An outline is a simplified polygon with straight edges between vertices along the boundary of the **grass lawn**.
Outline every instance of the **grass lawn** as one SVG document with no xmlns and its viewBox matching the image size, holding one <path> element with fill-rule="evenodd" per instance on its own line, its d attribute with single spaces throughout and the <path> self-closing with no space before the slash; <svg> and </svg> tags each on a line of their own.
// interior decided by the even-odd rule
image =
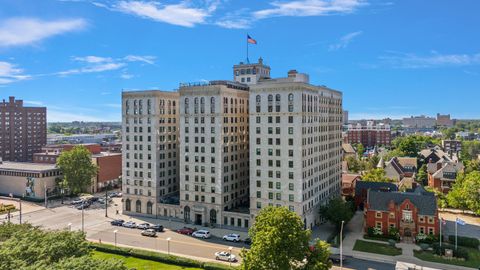
<svg viewBox="0 0 480 270">
<path fill-rule="evenodd" d="M 128 257 L 114 254 L 106 253 L 102 252 L 94 251 L 93 256 L 100 259 L 109 259 L 113 258 L 123 260 L 128 268 L 134 268 L 138 270 L 155 270 L 159 269 L 164 270 L 202 270 L 199 268 L 192 268 L 173 265 L 147 260 L 140 259 L 132 257 Z"/>
<path fill-rule="evenodd" d="M 476 249 L 464 247 L 464 248 L 468 250 L 469 254 L 469 259 L 465 261 L 453 260 L 446 260 L 440 257 L 434 255 L 432 252 L 428 251 L 414 251 L 414 256 L 419 259 L 426 261 L 434 262 L 438 263 L 454 265 L 469 267 L 476 268 L 477 270 L 480 266 L 480 251 L 476 250 Z"/>
<path fill-rule="evenodd" d="M 356 240 L 353 250 L 358 251 L 372 253 L 391 256 L 401 255 L 402 254 L 402 250 L 400 248 L 396 248 L 392 247 L 387 244 L 383 244 L 372 242 L 360 240 Z"/>
</svg>

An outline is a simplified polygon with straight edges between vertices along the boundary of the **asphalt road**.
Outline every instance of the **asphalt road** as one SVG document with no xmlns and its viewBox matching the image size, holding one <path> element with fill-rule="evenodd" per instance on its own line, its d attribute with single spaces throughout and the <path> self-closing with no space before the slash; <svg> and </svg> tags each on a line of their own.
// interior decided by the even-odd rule
<svg viewBox="0 0 480 270">
<path fill-rule="evenodd" d="M 218 251 L 226 251 L 232 246 L 232 253 L 238 256 L 243 247 L 249 247 L 242 243 L 225 242 L 220 237 L 214 237 L 205 240 L 201 239 L 197 239 L 186 235 L 182 235 L 168 229 L 161 233 L 158 233 L 156 238 L 141 236 L 141 230 L 137 229 L 132 229 L 110 225 L 111 220 L 118 217 L 115 212 L 120 207 L 116 206 L 109 207 L 108 212 L 109 218 L 105 217 L 105 210 L 102 206 L 93 204 L 93 207 L 84 210 L 84 229 L 89 240 L 106 242 L 123 246 L 130 246 L 159 251 L 176 255 L 207 261 L 215 261 L 214 253 Z M 23 215 L 23 220 L 37 226 L 41 226 L 47 229 L 61 229 L 82 230 L 82 211 L 68 205 L 59 207 L 44 209 L 29 213 Z M 343 269 L 374 270 L 387 270 L 394 269 L 393 265 L 349 258 L 345 262 Z M 123 219 L 136 221 L 138 223 L 143 223 L 143 221 L 123 216 Z M 18 213 L 13 217 L 12 222 L 18 223 Z M 162 221 L 157 222 L 168 227 L 168 222 Z M 168 242 L 167 238 L 172 238 Z"/>
</svg>

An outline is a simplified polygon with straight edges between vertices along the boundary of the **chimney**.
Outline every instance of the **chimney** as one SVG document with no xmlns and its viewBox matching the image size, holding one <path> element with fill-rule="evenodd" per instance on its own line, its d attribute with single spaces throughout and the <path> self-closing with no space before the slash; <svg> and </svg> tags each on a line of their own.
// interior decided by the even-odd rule
<svg viewBox="0 0 480 270">
<path fill-rule="evenodd" d="M 298 74 L 297 70 L 289 70 L 288 72 L 288 76 L 289 78 L 294 77 L 296 77 L 297 72 Z"/>
</svg>

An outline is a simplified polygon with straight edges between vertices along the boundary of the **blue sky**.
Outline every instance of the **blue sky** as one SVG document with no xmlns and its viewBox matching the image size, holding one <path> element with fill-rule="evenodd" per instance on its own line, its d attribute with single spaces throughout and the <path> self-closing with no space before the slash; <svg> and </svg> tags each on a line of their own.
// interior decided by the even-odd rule
<svg viewBox="0 0 480 270">
<path fill-rule="evenodd" d="M 325 85 L 344 92 L 344 109 L 350 111 L 351 119 L 366 118 L 399 117 L 421 114 L 451 113 L 453 118 L 480 118 L 480 36 L 478 30 L 480 23 L 480 1 L 476 0 L 402 0 L 390 1 L 368 0 L 207 0 L 164 1 L 61 0 L 0 0 L 0 99 L 13 95 L 24 100 L 29 105 L 48 106 L 48 121 L 116 121 L 120 120 L 121 89 L 151 89 L 174 90 L 182 82 L 232 78 L 232 65 L 245 60 L 246 32 L 257 40 L 259 45 L 250 45 L 250 61 L 256 60 L 260 55 L 271 68 L 273 77 L 285 76 L 287 71 L 292 68 L 310 74 L 312 84 Z"/>
</svg>

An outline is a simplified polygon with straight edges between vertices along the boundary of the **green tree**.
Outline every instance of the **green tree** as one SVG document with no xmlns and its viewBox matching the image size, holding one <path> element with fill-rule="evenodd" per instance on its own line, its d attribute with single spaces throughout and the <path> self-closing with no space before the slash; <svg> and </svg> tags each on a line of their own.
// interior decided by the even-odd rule
<svg viewBox="0 0 480 270">
<path fill-rule="evenodd" d="M 362 177 L 363 182 L 364 181 L 379 182 L 392 182 L 392 179 L 387 178 L 385 170 L 381 168 L 376 168 L 366 172 Z"/>
<path fill-rule="evenodd" d="M 241 267 L 244 270 L 281 270 L 298 269 L 304 260 L 309 247 L 308 244 L 311 232 L 304 229 L 304 224 L 297 214 L 283 207 L 274 207 L 270 206 L 261 210 L 257 216 L 254 225 L 248 230 L 252 240 L 252 244 L 249 250 L 243 249 L 241 253 L 243 260 Z"/>
<path fill-rule="evenodd" d="M 344 201 L 340 198 L 334 198 L 329 201 L 325 206 L 320 207 L 320 214 L 327 219 L 330 223 L 336 227 L 337 231 L 339 231 L 343 220 L 345 224 L 350 221 L 354 214 L 350 203 Z"/>
<path fill-rule="evenodd" d="M 476 214 L 480 214 L 480 171 L 473 171 L 467 174 L 461 174 L 458 176 L 456 181 L 449 193 L 447 195 L 448 204 L 453 207 L 458 208 L 464 210 L 469 210 L 475 212 Z"/>
<path fill-rule="evenodd" d="M 470 160 L 477 159 L 479 154 L 480 154 L 480 141 L 463 141 L 462 144 L 462 150 L 460 154 L 461 159 L 465 161 L 468 160 Z"/>
<path fill-rule="evenodd" d="M 73 194 L 77 194 L 86 190 L 86 188 L 90 186 L 92 182 L 92 178 L 96 175 L 97 171 L 97 166 L 93 164 L 91 158 L 91 154 L 88 149 L 83 146 L 76 146 L 71 150 L 62 152 L 57 161 L 57 165 L 62 171 L 65 182 L 69 189 Z"/>
<path fill-rule="evenodd" d="M 332 267 L 332 263 L 329 258 L 331 253 L 330 250 L 330 245 L 324 241 L 316 240 L 315 245 L 311 246 L 307 253 L 306 257 L 307 261 L 303 268 L 303 269 L 308 270 L 327 270 Z"/>
<path fill-rule="evenodd" d="M 365 148 L 362 143 L 358 143 L 356 146 L 356 148 L 357 154 L 359 158 L 362 158 L 364 153 L 365 153 Z"/>
<path fill-rule="evenodd" d="M 126 270 L 128 269 L 121 260 L 109 259 L 106 260 L 93 258 L 90 256 L 83 256 L 81 257 L 65 258 L 56 263 L 52 265 L 46 266 L 35 266 L 30 269 L 32 270 Z"/>
<path fill-rule="evenodd" d="M 416 180 L 421 183 L 422 183 L 423 186 L 427 186 L 428 184 L 428 180 L 427 165 L 425 164 L 423 164 L 418 171 L 416 178 L 417 178 Z"/>
<path fill-rule="evenodd" d="M 364 167 L 362 162 L 360 161 L 355 157 L 350 156 L 346 158 L 346 160 L 348 168 L 349 171 L 357 173 L 360 171 L 364 170 Z"/>
<path fill-rule="evenodd" d="M 467 174 L 474 171 L 480 171 L 480 160 L 476 159 L 473 160 L 465 161 L 465 173 Z"/>
</svg>

